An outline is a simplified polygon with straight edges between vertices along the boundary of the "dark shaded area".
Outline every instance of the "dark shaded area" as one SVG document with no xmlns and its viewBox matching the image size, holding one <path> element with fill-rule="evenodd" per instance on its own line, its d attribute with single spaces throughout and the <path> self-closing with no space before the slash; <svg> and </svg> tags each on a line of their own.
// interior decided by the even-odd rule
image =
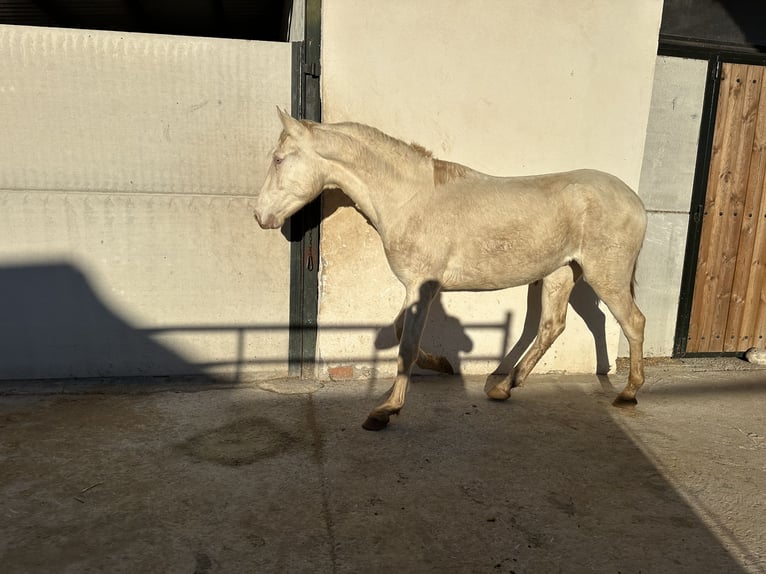
<svg viewBox="0 0 766 574">
<path fill-rule="evenodd" d="M 688 42 L 693 44 L 714 45 L 726 48 L 760 52 L 766 51 L 766 2 L 751 0 L 665 0 L 660 32 L 662 41 Z"/>
<path fill-rule="evenodd" d="M 757 534 L 748 533 L 737 549 L 756 567 L 743 568 L 731 554 L 738 538 L 721 538 L 711 529 L 753 524 L 755 498 L 734 494 L 741 484 L 754 493 L 758 453 L 717 443 L 715 429 L 734 420 L 744 401 L 723 393 L 714 400 L 698 400 L 699 412 L 649 399 L 643 404 L 648 416 L 614 418 L 609 395 L 593 384 L 570 376 L 534 380 L 508 403 L 486 401 L 478 379 L 456 389 L 449 379 L 434 378 L 426 384 L 414 383 L 408 408 L 384 433 L 363 433 L 356 421 L 369 406 L 369 398 L 355 384 L 331 383 L 313 394 L 283 395 L 247 387 L 198 392 L 165 392 L 1 397 L 0 407 L 3 465 L 0 498 L 5 520 L 0 523 L 0 559 L 7 572 L 191 572 L 213 563 L 210 572 L 305 572 L 532 573 L 565 572 L 681 573 L 757 571 Z M 671 478 L 645 455 L 646 449 L 677 471 Z M 702 517 L 689 500 L 705 501 L 712 510 Z M 382 393 L 388 383 L 380 382 L 374 390 Z"/>
<path fill-rule="evenodd" d="M 67 264 L 0 267 L 0 374 L 7 379 L 90 376 L 95 377 L 120 375 L 129 376 L 181 375 L 198 373 L 200 369 L 151 339 L 143 332 L 131 326 L 104 304 L 81 272 Z"/>
<path fill-rule="evenodd" d="M 147 327 L 134 325 L 104 301 L 83 272 L 68 263 L 0 266 L 0 380 L 71 379 L 77 378 L 195 376 L 214 383 L 240 382 L 245 369 L 267 365 L 282 366 L 288 356 L 261 356 L 256 348 L 248 347 L 246 339 L 289 330 L 289 324 L 270 323 L 170 324 Z M 426 347 L 446 356 L 457 369 L 460 364 L 459 352 L 471 351 L 473 343 L 465 333 L 465 328 L 501 331 L 506 342 L 510 326 L 508 322 L 462 325 L 456 318 L 448 316 L 438 298 L 431 308 L 429 336 L 424 339 Z M 223 356 L 207 362 L 192 357 L 185 358 L 157 341 L 159 337 L 226 335 L 232 348 Z M 378 333 L 376 349 L 389 348 L 397 345 L 392 325 L 382 329 L 380 324 L 345 324 L 323 327 L 326 331 L 340 330 L 352 338 L 356 332 L 373 331 Z M 330 358 L 333 362 L 354 364 L 369 362 L 370 356 L 344 355 Z M 500 361 L 505 351 L 501 349 L 489 359 Z M 224 369 L 219 375 L 203 374 L 210 369 Z"/>
<path fill-rule="evenodd" d="M 292 0 L 51 0 L 0 0 L 0 24 L 43 26 L 181 35 L 201 36 L 270 41 L 287 41 Z"/>
</svg>

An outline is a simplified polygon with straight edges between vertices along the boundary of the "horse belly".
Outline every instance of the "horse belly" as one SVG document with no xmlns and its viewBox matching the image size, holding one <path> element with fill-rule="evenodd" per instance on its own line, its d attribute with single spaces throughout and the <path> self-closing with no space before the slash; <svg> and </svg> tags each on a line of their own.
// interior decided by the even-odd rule
<svg viewBox="0 0 766 574">
<path fill-rule="evenodd" d="M 485 240 L 475 249 L 461 249 L 453 255 L 446 267 L 443 278 L 443 289 L 448 291 L 471 290 L 494 290 L 529 284 L 545 276 L 574 259 L 574 255 L 568 247 L 563 245 L 551 246 L 541 246 L 521 245 L 499 240 Z"/>
</svg>

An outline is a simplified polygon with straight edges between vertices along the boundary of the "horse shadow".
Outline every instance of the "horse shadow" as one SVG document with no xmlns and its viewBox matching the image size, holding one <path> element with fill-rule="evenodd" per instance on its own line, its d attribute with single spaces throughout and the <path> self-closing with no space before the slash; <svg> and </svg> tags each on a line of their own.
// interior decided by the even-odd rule
<svg viewBox="0 0 766 574">
<path fill-rule="evenodd" d="M 472 339 L 467 335 L 466 330 L 458 318 L 448 314 L 442 302 L 442 297 L 440 292 L 434 299 L 429 310 L 428 320 L 421 341 L 421 348 L 432 354 L 443 356 L 448 360 L 456 375 L 461 372 L 461 353 L 468 353 L 472 351 L 474 346 Z M 378 331 L 374 343 L 376 350 L 384 350 L 399 346 L 393 323 Z M 413 369 L 413 374 L 422 374 L 431 372 L 416 366 Z"/>
</svg>

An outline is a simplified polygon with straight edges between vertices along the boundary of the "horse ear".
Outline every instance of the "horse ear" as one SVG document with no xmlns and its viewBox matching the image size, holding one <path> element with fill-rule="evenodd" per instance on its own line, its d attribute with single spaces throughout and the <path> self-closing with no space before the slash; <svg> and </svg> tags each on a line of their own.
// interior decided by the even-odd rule
<svg viewBox="0 0 766 574">
<path fill-rule="evenodd" d="M 307 130 L 306 126 L 299 121 L 295 119 L 277 106 L 278 115 L 285 131 L 290 135 L 297 138 L 303 136 Z"/>
</svg>

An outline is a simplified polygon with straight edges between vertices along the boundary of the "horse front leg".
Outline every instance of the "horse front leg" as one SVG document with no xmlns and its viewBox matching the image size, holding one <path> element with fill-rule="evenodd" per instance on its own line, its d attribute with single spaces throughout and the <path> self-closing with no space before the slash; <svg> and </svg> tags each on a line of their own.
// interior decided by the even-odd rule
<svg viewBox="0 0 766 574">
<path fill-rule="evenodd" d="M 372 410 L 362 426 L 367 430 L 381 430 L 386 427 L 392 414 L 398 414 L 404 404 L 412 368 L 419 356 L 420 350 L 420 341 L 426 322 L 430 305 L 440 289 L 439 283 L 435 281 L 426 281 L 418 287 L 407 287 L 407 294 L 401 331 L 397 364 L 397 373 L 394 384 L 384 402 Z"/>
</svg>

